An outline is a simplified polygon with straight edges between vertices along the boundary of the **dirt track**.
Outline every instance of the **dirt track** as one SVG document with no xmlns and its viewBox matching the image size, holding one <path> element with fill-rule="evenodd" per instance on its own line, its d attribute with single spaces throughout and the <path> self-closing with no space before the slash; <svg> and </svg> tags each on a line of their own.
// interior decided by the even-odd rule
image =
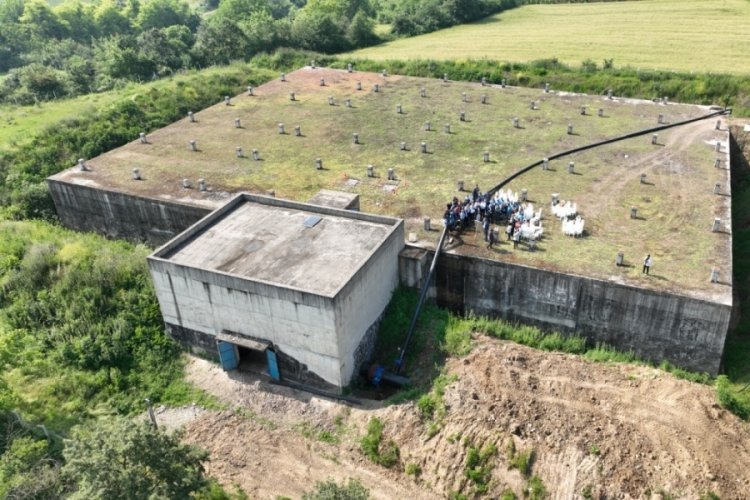
<svg viewBox="0 0 750 500">
<path fill-rule="evenodd" d="M 516 470 L 508 470 L 505 449 L 510 438 L 518 450 L 534 450 L 536 458 L 531 472 L 542 479 L 550 498 L 581 498 L 584 490 L 595 498 L 658 498 L 667 494 L 677 498 L 697 498 L 711 491 L 723 498 L 750 498 L 750 428 L 717 405 L 712 388 L 676 379 L 655 369 L 625 365 L 604 365 L 563 354 L 542 352 L 509 343 L 480 338 L 470 356 L 448 362 L 448 370 L 459 377 L 445 392 L 447 414 L 440 432 L 430 438 L 414 404 L 384 407 L 374 402 L 355 408 L 261 382 L 245 374 L 227 374 L 204 360 L 192 359 L 188 368 L 191 381 L 242 411 L 205 412 L 186 425 L 186 439 L 211 451 L 209 473 L 227 485 L 240 484 L 253 498 L 298 497 L 319 479 L 356 477 L 370 489 L 373 498 L 442 498 L 452 491 L 470 492 L 471 486 L 463 474 L 467 444 L 496 443 L 499 453 L 494 459 L 488 498 L 496 497 L 508 487 L 521 497 L 528 481 Z M 372 464 L 359 453 L 358 441 L 370 416 L 379 416 L 386 424 L 386 437 L 394 439 L 400 448 L 401 464 L 390 470 Z M 338 436 L 339 443 L 333 445 L 310 436 L 323 428 Z M 418 480 L 401 472 L 407 462 L 421 465 L 422 475 Z M 169 411 L 158 418 L 169 420 Z"/>
</svg>

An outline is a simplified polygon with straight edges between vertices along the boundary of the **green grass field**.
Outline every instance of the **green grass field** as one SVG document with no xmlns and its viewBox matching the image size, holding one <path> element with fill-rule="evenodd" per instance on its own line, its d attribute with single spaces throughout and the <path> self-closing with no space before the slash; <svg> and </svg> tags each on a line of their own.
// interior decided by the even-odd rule
<svg viewBox="0 0 750 500">
<path fill-rule="evenodd" d="M 421 36 L 402 39 L 353 52 L 353 57 L 379 59 L 452 59 L 485 58 L 503 61 L 524 62 L 546 58 L 557 58 L 564 63 L 577 66 L 587 59 L 591 59 L 601 66 L 604 59 L 613 59 L 616 67 L 629 66 L 646 69 L 741 74 L 750 73 L 750 2 L 746 0 L 641 0 L 635 1 L 581 4 L 533 5 L 510 10 L 473 24 L 463 25 Z"/>
</svg>

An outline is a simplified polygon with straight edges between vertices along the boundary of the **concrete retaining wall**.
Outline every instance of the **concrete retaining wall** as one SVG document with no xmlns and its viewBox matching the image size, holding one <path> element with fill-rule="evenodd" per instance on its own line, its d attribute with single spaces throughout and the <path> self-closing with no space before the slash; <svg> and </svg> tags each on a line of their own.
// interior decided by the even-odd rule
<svg viewBox="0 0 750 500">
<path fill-rule="evenodd" d="M 605 343 L 623 351 L 632 351 L 640 357 L 656 361 L 668 360 L 679 367 L 716 374 L 719 369 L 731 313 L 731 305 L 716 304 L 687 297 L 626 286 L 599 280 L 471 257 L 443 254 L 440 258 L 429 294 L 440 305 L 460 312 L 500 318 L 538 326 L 545 330 L 580 334 L 593 343 Z M 420 287 L 434 253 L 408 246 L 400 255 L 401 283 L 411 287 Z"/>
<path fill-rule="evenodd" d="M 100 188 L 72 184 L 48 179 L 48 186 L 61 222 L 67 227 L 81 231 L 93 231 L 111 238 L 118 238 L 136 242 L 145 242 L 152 246 L 159 246 L 171 239 L 211 212 L 211 209 L 173 202 L 168 202 L 105 190 Z"/>
</svg>

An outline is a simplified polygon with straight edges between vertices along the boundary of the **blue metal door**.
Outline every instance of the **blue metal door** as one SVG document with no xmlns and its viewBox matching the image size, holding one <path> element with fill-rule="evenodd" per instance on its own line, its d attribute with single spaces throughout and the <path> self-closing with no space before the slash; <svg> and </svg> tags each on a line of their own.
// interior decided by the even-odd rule
<svg viewBox="0 0 750 500">
<path fill-rule="evenodd" d="M 228 342 L 221 341 L 217 341 L 217 345 L 218 349 L 221 366 L 226 371 L 237 369 L 238 363 L 238 359 L 236 347 L 235 345 Z"/>
<path fill-rule="evenodd" d="M 268 366 L 268 372 L 271 377 L 276 380 L 280 380 L 280 375 L 275 351 L 270 349 L 266 349 L 267 362 Z"/>
</svg>

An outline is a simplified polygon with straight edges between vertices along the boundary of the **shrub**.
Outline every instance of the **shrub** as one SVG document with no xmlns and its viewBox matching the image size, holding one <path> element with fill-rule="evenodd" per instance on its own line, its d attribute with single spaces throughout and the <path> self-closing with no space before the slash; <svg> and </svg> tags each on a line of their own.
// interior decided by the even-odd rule
<svg viewBox="0 0 750 500">
<path fill-rule="evenodd" d="M 311 492 L 305 493 L 302 498 L 304 500 L 367 500 L 369 497 L 369 492 L 358 480 L 350 478 L 346 483 L 339 484 L 330 478 L 323 482 L 319 481 L 315 483 L 315 489 Z"/>
<path fill-rule="evenodd" d="M 731 389 L 729 378 L 725 375 L 720 375 L 716 380 L 715 387 L 718 400 L 720 404 L 743 420 L 750 420 L 750 407 L 744 402 L 737 398 Z"/>
<path fill-rule="evenodd" d="M 363 454 L 375 463 L 388 468 L 396 464 L 399 458 L 399 449 L 395 442 L 390 440 L 384 444 L 382 444 L 384 424 L 378 417 L 372 417 L 369 422 L 366 434 L 360 439 L 360 448 Z"/>
</svg>

